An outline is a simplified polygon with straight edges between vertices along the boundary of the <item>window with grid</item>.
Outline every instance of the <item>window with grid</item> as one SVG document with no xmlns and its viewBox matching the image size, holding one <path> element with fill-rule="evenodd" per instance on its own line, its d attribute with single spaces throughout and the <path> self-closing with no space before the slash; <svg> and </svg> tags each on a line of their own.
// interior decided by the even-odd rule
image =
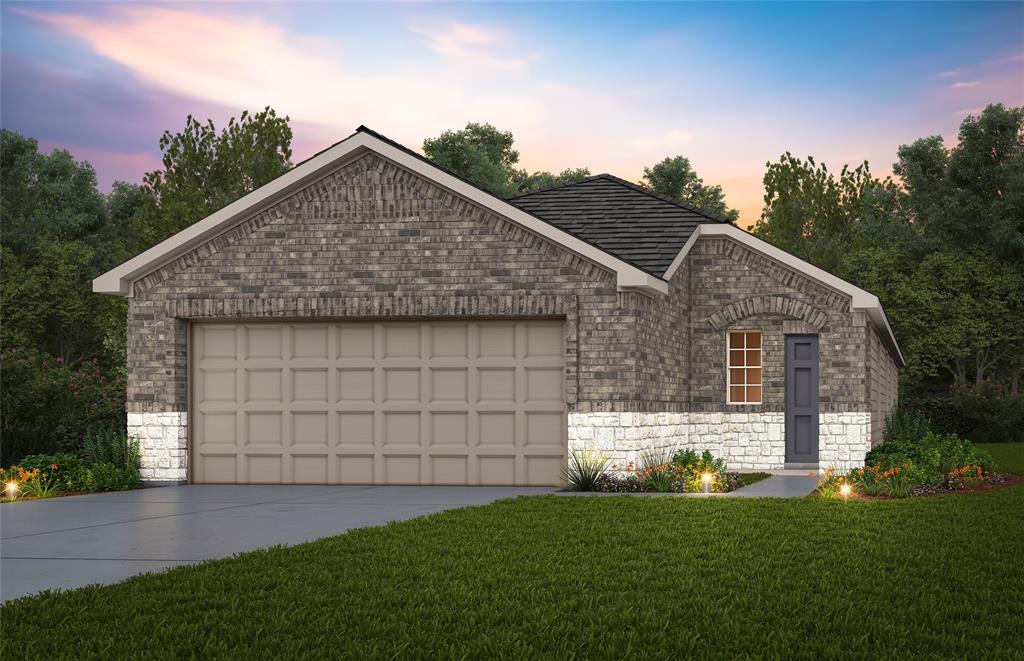
<svg viewBox="0 0 1024 661">
<path fill-rule="evenodd" d="M 727 386 L 728 404 L 760 404 L 762 396 L 762 335 L 760 331 L 730 331 L 728 335 L 728 381 Z"/>
</svg>

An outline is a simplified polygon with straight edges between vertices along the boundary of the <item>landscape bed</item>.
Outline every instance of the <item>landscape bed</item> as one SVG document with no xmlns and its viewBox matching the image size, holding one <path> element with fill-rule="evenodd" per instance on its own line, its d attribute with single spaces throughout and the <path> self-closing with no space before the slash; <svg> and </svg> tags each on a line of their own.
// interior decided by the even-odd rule
<svg viewBox="0 0 1024 661">
<path fill-rule="evenodd" d="M 352 658 L 461 657 L 552 658 L 705 656 L 1011 657 L 1019 653 L 1020 623 L 1024 616 L 1024 486 L 945 497 L 850 502 L 816 499 L 685 499 L 528 497 L 447 512 L 288 548 L 277 548 L 128 580 L 121 584 L 23 598 L 1 607 L 3 658 L 347 657 Z"/>
</svg>

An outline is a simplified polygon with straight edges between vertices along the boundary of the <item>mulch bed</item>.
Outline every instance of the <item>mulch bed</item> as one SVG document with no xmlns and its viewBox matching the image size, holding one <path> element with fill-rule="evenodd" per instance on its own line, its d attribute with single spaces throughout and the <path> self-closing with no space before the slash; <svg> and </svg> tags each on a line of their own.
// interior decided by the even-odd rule
<svg viewBox="0 0 1024 661">
<path fill-rule="evenodd" d="M 915 498 L 934 496 L 954 495 L 974 492 L 989 491 L 1015 486 L 1024 485 L 1024 475 L 1018 475 L 1006 473 L 997 473 L 982 481 L 969 484 L 960 489 L 947 489 L 942 487 L 927 485 L 915 488 L 910 497 Z M 860 500 L 897 500 L 889 496 L 882 495 L 870 496 L 860 494 L 850 497 Z"/>
</svg>

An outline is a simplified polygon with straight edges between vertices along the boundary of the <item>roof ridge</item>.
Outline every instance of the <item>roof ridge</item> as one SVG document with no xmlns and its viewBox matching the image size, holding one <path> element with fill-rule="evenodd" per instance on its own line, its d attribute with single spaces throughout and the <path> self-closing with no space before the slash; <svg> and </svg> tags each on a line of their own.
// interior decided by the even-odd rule
<svg viewBox="0 0 1024 661">
<path fill-rule="evenodd" d="M 592 175 L 579 180 L 559 184 L 514 195 L 504 198 L 507 201 L 516 199 L 527 196 L 551 191 L 588 182 L 607 176 L 609 176 L 603 173 L 602 174 Z"/>
<path fill-rule="evenodd" d="M 671 196 L 659 193 L 643 185 L 637 184 L 608 173 L 598 175 L 598 177 L 603 177 L 620 185 L 645 194 L 649 196 L 699 214 L 716 221 L 722 223 L 734 224 L 734 222 L 723 216 Z"/>
</svg>

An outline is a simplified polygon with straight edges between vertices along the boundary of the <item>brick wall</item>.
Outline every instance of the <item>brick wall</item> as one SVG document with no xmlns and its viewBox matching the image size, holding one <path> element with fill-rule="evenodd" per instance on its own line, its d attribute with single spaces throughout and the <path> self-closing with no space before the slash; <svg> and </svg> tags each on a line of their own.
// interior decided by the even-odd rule
<svg viewBox="0 0 1024 661">
<path fill-rule="evenodd" d="M 275 318 L 399 316 L 562 316 L 567 317 L 567 371 L 572 405 L 594 410 L 627 402 L 636 393 L 635 306 L 625 300 L 638 295 L 616 292 L 615 275 L 454 195 L 371 153 L 250 218 L 232 230 L 136 282 L 129 308 L 128 370 L 129 376 L 128 408 L 132 413 L 187 411 L 187 320 L 211 318 Z"/>
<path fill-rule="evenodd" d="M 875 445 L 883 440 L 886 417 L 895 406 L 898 394 L 898 371 L 895 363 L 876 330 L 872 326 L 869 330 L 867 350 L 868 356 L 868 369 L 867 378 L 870 393 L 871 425 L 870 436 L 871 444 Z"/>
<path fill-rule="evenodd" d="M 868 322 L 862 311 L 851 311 L 849 298 L 823 286 L 729 239 L 704 237 L 696 242 L 681 271 L 688 270 L 689 312 L 689 372 L 690 410 L 758 413 L 785 410 L 784 366 L 785 362 L 784 334 L 797 332 L 818 334 L 820 358 L 820 404 L 822 413 L 869 411 L 865 377 Z M 726 403 L 726 352 L 727 330 L 760 329 L 763 334 L 763 392 L 761 405 L 730 405 Z"/>
</svg>

